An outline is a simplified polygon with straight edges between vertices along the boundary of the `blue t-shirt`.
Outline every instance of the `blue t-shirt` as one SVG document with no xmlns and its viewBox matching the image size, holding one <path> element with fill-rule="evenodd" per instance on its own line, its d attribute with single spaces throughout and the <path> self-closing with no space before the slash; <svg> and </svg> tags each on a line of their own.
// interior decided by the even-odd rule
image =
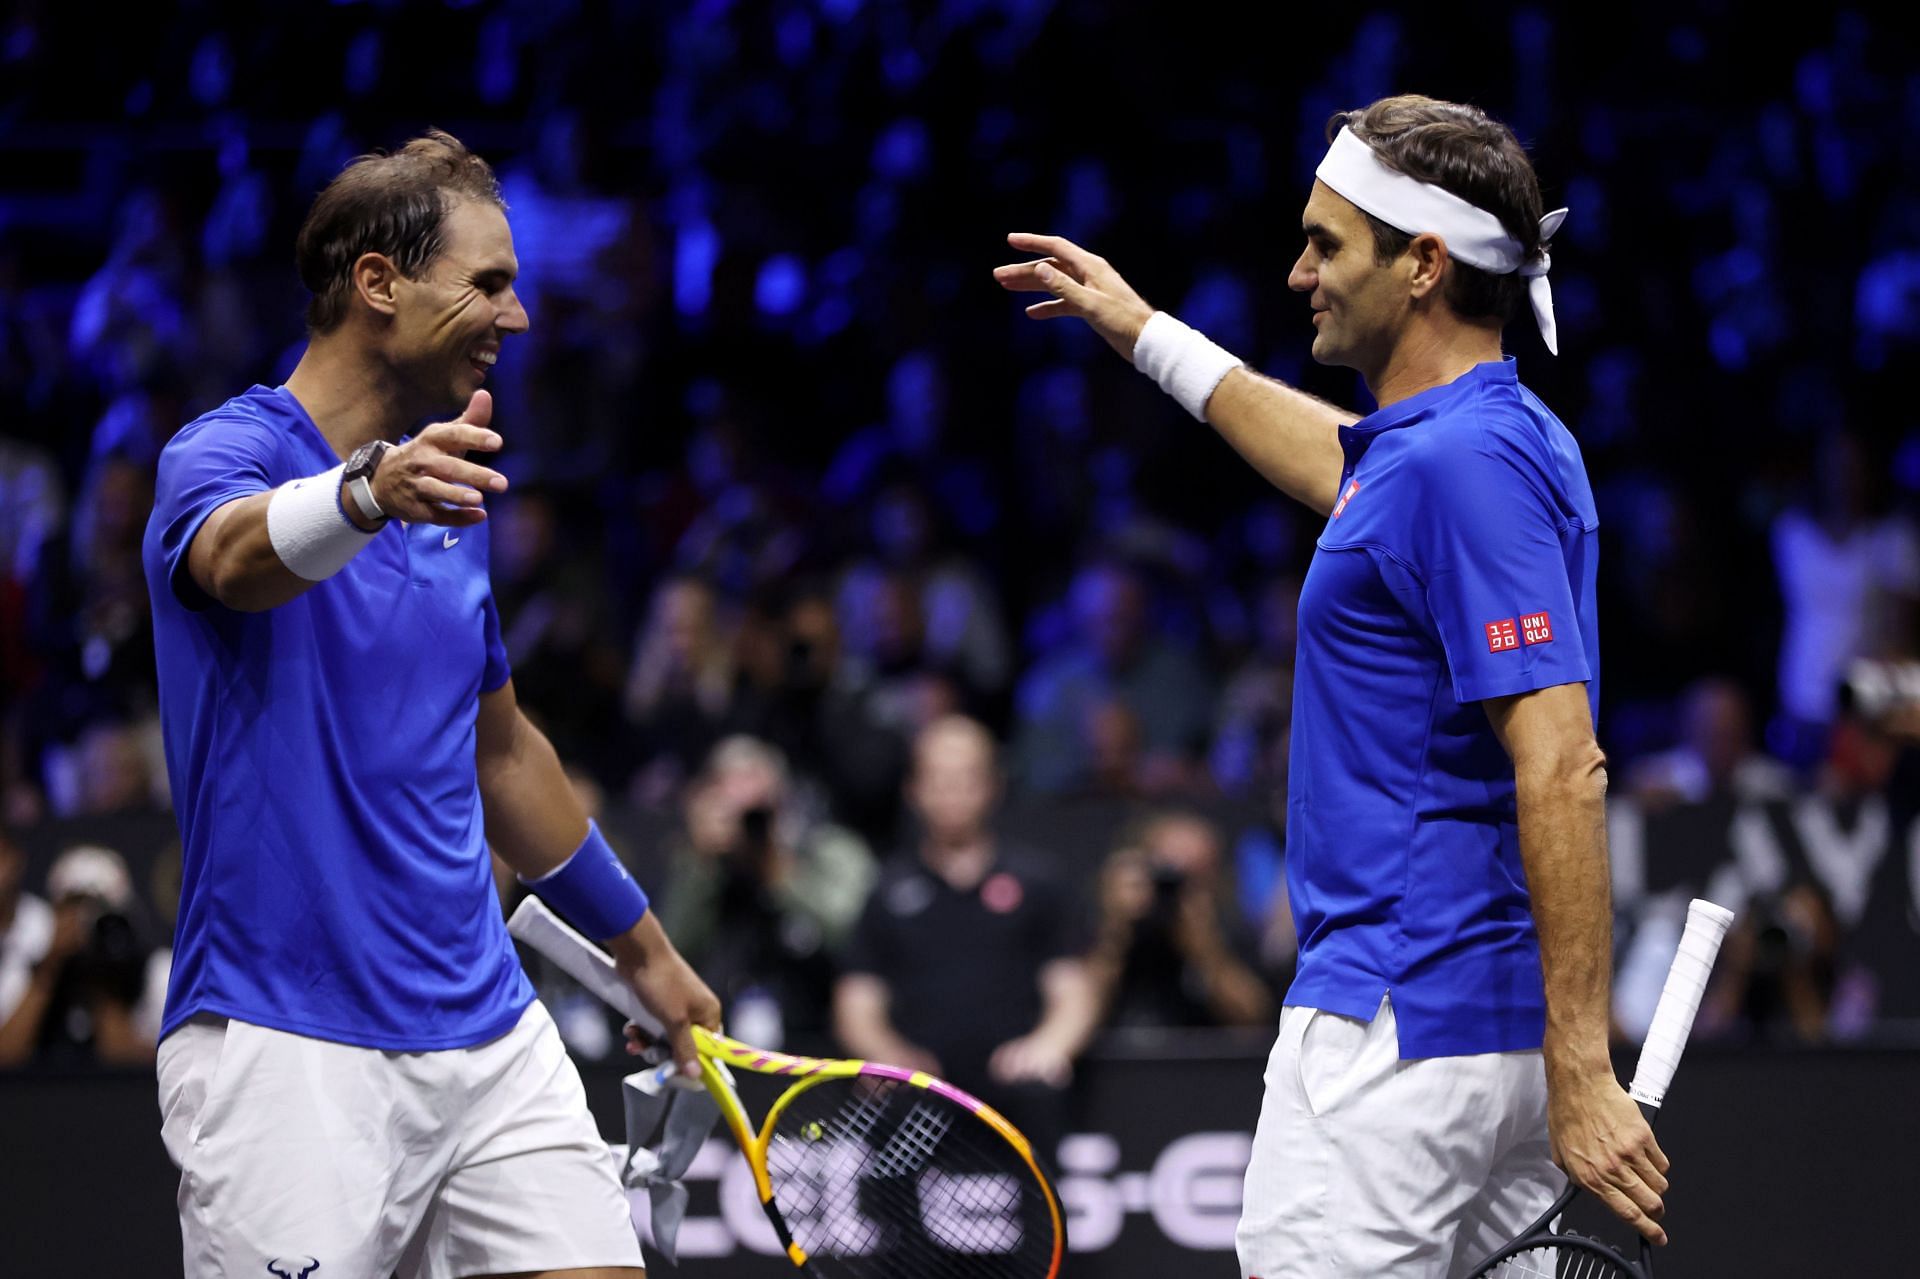
<svg viewBox="0 0 1920 1279">
<path fill-rule="evenodd" d="M 1578 448 L 1567 429 L 1523 386 L 1511 359 L 1487 364 L 1339 430 L 1345 461 L 1336 505 L 1320 537 L 1300 598 L 1289 782 L 1288 884 L 1302 952 L 1287 1002 L 1368 1020 L 1390 993 L 1404 1058 L 1536 1049 L 1544 1036 L 1544 997 L 1537 942 L 1518 842 L 1513 765 L 1478 701 L 1583 680 L 1597 715 L 1599 657 L 1595 593 L 1598 519 Z"/>
<path fill-rule="evenodd" d="M 206 517 L 221 505 L 336 466 L 340 460 L 290 392 L 257 386 L 185 427 L 164 449 L 142 555 L 153 608 L 165 752 L 183 843 L 184 872 L 163 1036 L 194 1013 L 212 1013 L 323 1039 L 390 1050 L 429 1050 L 477 1044 L 510 1030 L 533 996 L 503 925 L 484 838 L 476 764 L 477 696 L 503 686 L 509 674 L 489 582 L 487 528 L 390 524 L 339 573 L 278 608 L 247 614 L 217 605 L 196 586 L 187 567 L 187 550 Z"/>
</svg>

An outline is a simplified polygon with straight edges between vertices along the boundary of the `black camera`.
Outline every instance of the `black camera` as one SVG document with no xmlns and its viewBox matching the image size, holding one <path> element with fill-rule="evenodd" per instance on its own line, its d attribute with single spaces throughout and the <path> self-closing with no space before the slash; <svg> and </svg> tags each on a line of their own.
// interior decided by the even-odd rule
<svg viewBox="0 0 1920 1279">
<path fill-rule="evenodd" d="M 1143 921 L 1148 929 L 1170 934 L 1175 930 L 1180 908 L 1180 899 L 1186 883 L 1186 876 L 1176 868 L 1156 865 L 1151 869 L 1152 899 Z"/>
<path fill-rule="evenodd" d="M 129 914 L 109 909 L 99 914 L 93 922 L 87 946 L 74 957 L 71 964 L 72 980 L 88 988 L 101 991 L 122 1002 L 131 1003 L 137 1001 L 144 985 L 147 948 L 138 928 Z"/>
</svg>

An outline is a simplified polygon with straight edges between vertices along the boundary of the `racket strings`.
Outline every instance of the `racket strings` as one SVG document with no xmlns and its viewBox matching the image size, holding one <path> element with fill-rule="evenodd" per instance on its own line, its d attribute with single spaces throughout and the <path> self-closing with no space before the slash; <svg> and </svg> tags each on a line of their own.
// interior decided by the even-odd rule
<svg viewBox="0 0 1920 1279">
<path fill-rule="evenodd" d="M 821 1275 L 873 1276 L 924 1275 L 932 1279 L 1019 1279 L 1047 1274 L 1054 1246 L 1053 1221 L 1047 1198 L 1020 1156 L 1004 1139 L 956 1101 L 898 1081 L 865 1078 L 821 1083 L 794 1097 L 776 1123 L 766 1158 L 776 1206 L 798 1245 L 810 1253 Z"/>
<path fill-rule="evenodd" d="M 1596 1243 L 1594 1247 L 1543 1245 L 1509 1256 L 1483 1271 L 1475 1279 L 1639 1279 L 1639 1271 Z"/>
</svg>

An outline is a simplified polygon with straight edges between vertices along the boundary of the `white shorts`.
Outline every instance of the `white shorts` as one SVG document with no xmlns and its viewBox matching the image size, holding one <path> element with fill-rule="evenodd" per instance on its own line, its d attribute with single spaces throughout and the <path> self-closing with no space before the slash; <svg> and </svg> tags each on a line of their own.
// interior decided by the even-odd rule
<svg viewBox="0 0 1920 1279">
<path fill-rule="evenodd" d="M 1242 1277 L 1265 1279 L 1393 1276 L 1398 1279 L 1436 1279 L 1458 1275 L 1537 1219 L 1565 1184 L 1552 1160 L 1547 1132 L 1544 1066 L 1539 1050 L 1400 1060 L 1392 1006 L 1385 998 L 1371 1023 L 1306 1007 L 1286 1006 L 1266 1071 L 1264 1097 L 1247 1172 L 1236 1242 Z"/>
<path fill-rule="evenodd" d="M 588 1113 L 581 1081 L 544 1007 L 535 1001 L 511 1032 L 473 1048 L 409 1053 L 356 1047 L 217 1018 L 196 1018 L 172 1032 L 158 1048 L 158 1074 L 165 1146 L 182 1173 L 178 1195 L 186 1276 L 302 1277 L 316 1260 L 316 1279 L 439 1279 L 594 1266 L 641 1266 L 641 1252 L 609 1149 Z"/>
</svg>

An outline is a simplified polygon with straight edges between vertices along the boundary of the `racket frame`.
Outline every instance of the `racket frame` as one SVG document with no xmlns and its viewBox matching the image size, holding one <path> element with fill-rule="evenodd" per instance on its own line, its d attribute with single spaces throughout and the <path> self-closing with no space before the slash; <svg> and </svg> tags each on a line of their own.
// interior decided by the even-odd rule
<svg viewBox="0 0 1920 1279">
<path fill-rule="evenodd" d="M 703 1085 L 714 1100 L 729 1131 L 748 1164 L 761 1205 L 790 1261 L 807 1273 L 814 1273 L 807 1252 L 796 1243 L 776 1204 L 767 1158 L 776 1126 L 785 1109 L 808 1090 L 832 1080 L 867 1076 L 923 1089 L 961 1107 L 989 1127 L 1018 1154 L 1043 1194 L 1053 1229 L 1049 1267 L 1043 1279 L 1053 1279 L 1060 1272 L 1066 1241 L 1064 1216 L 1055 1188 L 1041 1169 L 1029 1140 L 997 1110 L 966 1092 L 927 1073 L 863 1060 L 804 1057 L 760 1049 L 696 1025 L 692 1029 Z M 508 919 L 509 933 L 552 960 L 586 988 L 651 1036 L 660 1037 L 664 1029 L 620 974 L 611 956 L 552 912 L 543 902 L 530 894 Z M 776 1099 L 756 1131 L 739 1096 L 733 1074 L 734 1069 L 798 1080 Z M 650 1071 L 656 1084 L 682 1081 L 675 1063 L 667 1060 Z"/>
</svg>

